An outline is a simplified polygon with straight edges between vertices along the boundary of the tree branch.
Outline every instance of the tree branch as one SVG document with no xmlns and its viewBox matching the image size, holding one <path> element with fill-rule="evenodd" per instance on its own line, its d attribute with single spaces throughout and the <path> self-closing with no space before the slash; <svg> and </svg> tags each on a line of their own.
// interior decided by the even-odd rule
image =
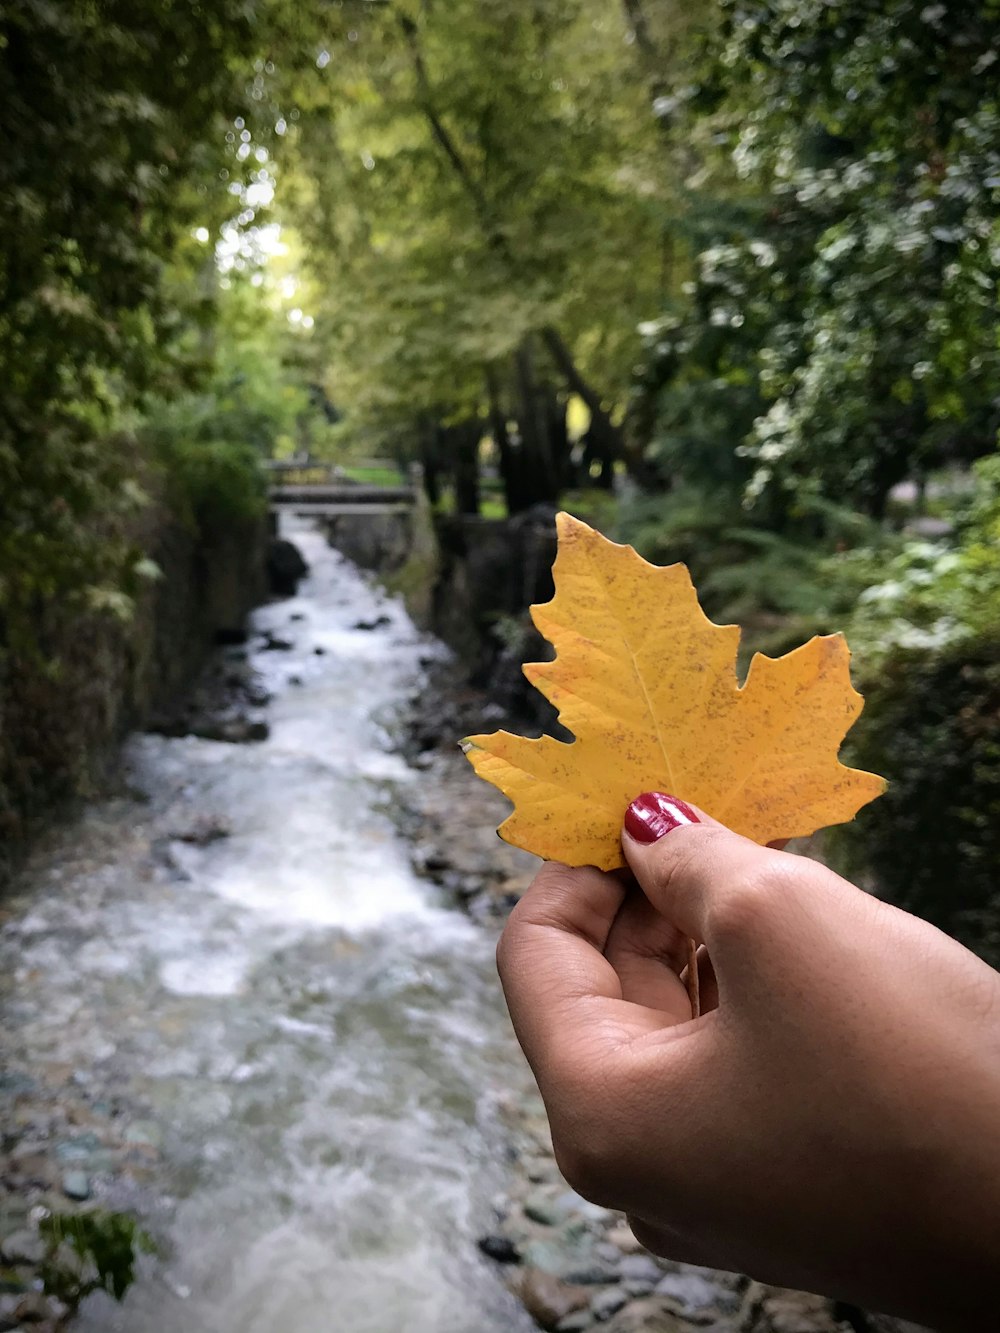
<svg viewBox="0 0 1000 1333">
<path fill-rule="evenodd" d="M 635 43 L 648 84 L 652 111 L 661 134 L 668 138 L 671 128 L 671 117 L 666 107 L 670 92 L 670 86 L 666 76 L 667 59 L 653 37 L 643 5 L 643 0 L 622 0 L 626 21 L 635 39 Z"/>
<path fill-rule="evenodd" d="M 568 346 L 554 327 L 546 326 L 541 332 L 543 343 L 570 391 L 578 395 L 591 413 L 592 431 L 601 438 L 614 457 L 621 457 L 623 448 L 620 430 L 613 423 L 603 404 L 600 395 L 580 371 Z"/>
<path fill-rule="evenodd" d="M 518 266 L 507 240 L 497 225 L 485 193 L 437 110 L 416 23 L 408 15 L 398 14 L 399 23 L 411 55 L 419 89 L 421 106 L 435 140 L 445 154 L 471 201 L 490 247 L 515 274 Z M 591 413 L 593 425 L 618 457 L 621 453 L 621 434 L 605 410 L 599 394 L 580 372 L 569 348 L 555 328 L 548 326 L 540 331 L 543 342 L 567 387 L 584 401 Z M 627 5 L 638 0 L 626 0 Z"/>
<path fill-rule="evenodd" d="M 419 42 L 417 25 L 408 15 L 399 14 L 399 23 L 410 51 L 420 93 L 421 107 L 428 122 L 433 137 L 448 159 L 471 201 L 490 246 L 508 260 L 513 260 L 507 243 L 493 220 L 488 200 L 473 172 L 441 118 L 435 106 L 430 80 Z"/>
</svg>

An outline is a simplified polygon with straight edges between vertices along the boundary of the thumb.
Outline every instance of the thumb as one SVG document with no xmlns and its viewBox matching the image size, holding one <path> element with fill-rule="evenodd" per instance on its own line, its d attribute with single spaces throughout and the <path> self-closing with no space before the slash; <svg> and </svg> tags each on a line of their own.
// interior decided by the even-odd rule
<svg viewBox="0 0 1000 1333">
<path fill-rule="evenodd" d="M 625 815 L 622 844 L 626 860 L 642 890 L 657 911 L 684 934 L 707 946 L 713 957 L 745 926 L 764 924 L 753 920 L 766 908 L 764 887 L 783 877 L 785 857 L 732 832 L 679 799 L 661 792 L 641 794 L 629 807 Z"/>
</svg>

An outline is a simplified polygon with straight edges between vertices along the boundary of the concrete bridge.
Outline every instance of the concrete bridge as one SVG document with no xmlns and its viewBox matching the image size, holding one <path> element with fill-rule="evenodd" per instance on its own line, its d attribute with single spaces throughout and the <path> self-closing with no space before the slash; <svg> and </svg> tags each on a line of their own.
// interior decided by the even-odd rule
<svg viewBox="0 0 1000 1333">
<path fill-rule="evenodd" d="M 420 464 L 412 465 L 404 482 L 402 472 L 399 486 L 353 482 L 338 465 L 309 460 L 299 461 L 265 460 L 263 466 L 268 476 L 270 509 L 273 515 L 290 514 L 323 517 L 358 516 L 407 512 L 415 504 L 422 482 Z M 393 471 L 396 465 L 377 460 L 360 465 L 359 470 Z"/>
</svg>

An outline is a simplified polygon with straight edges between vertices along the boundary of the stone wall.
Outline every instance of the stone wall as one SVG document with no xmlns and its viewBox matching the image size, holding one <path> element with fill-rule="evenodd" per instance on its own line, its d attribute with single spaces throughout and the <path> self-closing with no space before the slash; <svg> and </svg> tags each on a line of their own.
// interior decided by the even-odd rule
<svg viewBox="0 0 1000 1333">
<path fill-rule="evenodd" d="M 56 603 L 38 611 L 37 637 L 44 650 L 40 655 L 0 655 L 0 884 L 15 862 L 35 829 L 66 802 L 96 794 L 114 781 L 119 743 L 126 732 L 161 711 L 168 711 L 193 681 L 219 634 L 239 632 L 249 610 L 265 597 L 266 521 L 235 524 L 223 531 L 200 532 L 177 521 L 165 508 L 153 503 L 144 513 L 139 541 L 160 567 L 162 577 L 146 586 L 133 615 L 126 623 Z"/>
<path fill-rule="evenodd" d="M 419 477 L 414 477 L 416 500 L 410 508 L 393 513 L 354 514 L 329 518 L 324 520 L 329 542 L 361 568 L 375 572 L 387 588 L 402 595 L 414 620 L 421 628 L 437 633 L 434 614 L 434 594 L 441 572 L 441 554 L 433 516 Z"/>
<path fill-rule="evenodd" d="M 539 506 L 512 519 L 491 520 L 470 516 L 433 516 L 423 498 L 411 512 L 400 515 L 361 515 L 328 520 L 329 541 L 357 564 L 376 572 L 388 589 L 401 592 L 416 623 L 443 639 L 458 655 L 471 682 L 487 690 L 507 710 L 541 727 L 553 727 L 552 709 L 523 680 L 521 662 L 547 658 L 548 647 L 531 625 L 527 607 L 552 597 L 551 567 L 557 549 L 553 507 Z"/>
</svg>

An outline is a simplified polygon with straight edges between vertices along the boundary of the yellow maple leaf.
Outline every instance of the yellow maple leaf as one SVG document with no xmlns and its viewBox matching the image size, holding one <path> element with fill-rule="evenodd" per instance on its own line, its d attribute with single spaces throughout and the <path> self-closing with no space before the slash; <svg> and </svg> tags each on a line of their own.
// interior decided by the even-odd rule
<svg viewBox="0 0 1000 1333">
<path fill-rule="evenodd" d="M 630 547 L 612 543 L 580 521 L 563 512 L 557 517 L 558 551 L 553 570 L 556 592 L 551 602 L 530 608 L 535 625 L 556 649 L 555 661 L 525 665 L 526 678 L 558 709 L 560 720 L 577 738 L 568 744 L 546 736 L 531 740 L 504 732 L 470 737 L 462 744 L 478 775 L 498 787 L 516 807 L 498 831 L 505 840 L 546 859 L 610 870 L 623 864 L 619 834 L 627 805 L 641 792 L 662 790 L 688 801 L 736 831 L 760 843 L 806 835 L 822 827 L 852 819 L 860 808 L 886 790 L 884 778 L 841 765 L 836 755 L 864 703 L 850 682 L 848 645 L 840 634 L 816 638 L 777 660 L 756 654 L 742 687 L 735 672 L 740 627 L 715 625 L 704 615 L 685 565 L 651 566 Z"/>
</svg>

